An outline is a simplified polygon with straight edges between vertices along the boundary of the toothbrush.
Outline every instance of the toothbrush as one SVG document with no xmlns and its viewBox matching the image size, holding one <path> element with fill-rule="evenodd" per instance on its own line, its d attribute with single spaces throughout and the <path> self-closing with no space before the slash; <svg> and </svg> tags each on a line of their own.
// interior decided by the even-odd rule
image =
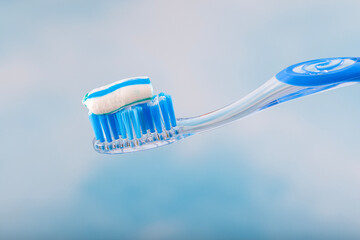
<svg viewBox="0 0 360 240">
<path fill-rule="evenodd" d="M 146 77 L 141 77 L 122 80 L 91 91 L 84 97 L 83 102 L 89 109 L 89 118 L 95 134 L 93 142 L 94 149 L 99 153 L 112 154 L 134 152 L 154 148 L 172 143 L 201 132 L 216 128 L 231 122 L 281 103 L 304 96 L 354 84 L 360 82 L 360 58 L 352 57 L 340 57 L 338 58 L 327 58 L 308 61 L 293 65 L 281 71 L 261 86 L 243 98 L 218 110 L 192 118 L 176 118 L 171 96 L 163 93 L 154 96 L 150 80 Z"/>
</svg>

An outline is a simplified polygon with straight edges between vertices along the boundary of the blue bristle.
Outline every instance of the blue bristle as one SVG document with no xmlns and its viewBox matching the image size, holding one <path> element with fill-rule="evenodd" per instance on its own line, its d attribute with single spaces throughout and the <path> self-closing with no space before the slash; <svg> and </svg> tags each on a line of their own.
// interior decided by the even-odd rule
<svg viewBox="0 0 360 240">
<path fill-rule="evenodd" d="M 116 117 L 118 125 L 118 129 L 121 137 L 124 139 L 126 138 L 126 131 L 124 126 L 124 122 L 122 118 L 121 112 L 117 112 L 116 115 Z"/>
<path fill-rule="evenodd" d="M 160 113 L 160 109 L 158 104 L 156 104 L 150 107 L 151 111 L 152 120 L 154 121 L 156 128 L 158 133 L 162 133 L 163 130 L 162 129 L 161 117 Z"/>
<path fill-rule="evenodd" d="M 113 134 L 113 136 L 115 140 L 119 139 L 119 133 L 117 127 L 116 119 L 115 118 L 115 114 L 111 114 L 107 116 L 108 118 L 109 123 L 111 131 Z"/>
<path fill-rule="evenodd" d="M 105 140 L 103 134 L 103 133 L 98 116 L 94 114 L 89 114 L 89 119 L 93 128 L 95 134 L 95 138 L 101 142 L 104 142 Z"/>
<path fill-rule="evenodd" d="M 166 103 L 167 101 L 168 110 L 169 114 L 172 127 L 176 127 L 176 119 L 174 110 L 171 96 L 170 95 L 166 95 Z"/>
<path fill-rule="evenodd" d="M 146 119 L 145 113 L 143 108 L 144 108 L 143 104 L 141 105 L 137 108 L 138 110 L 140 124 L 142 132 L 142 134 L 147 134 Z"/>
<path fill-rule="evenodd" d="M 166 98 L 164 93 L 160 93 L 159 96 L 161 100 L 159 100 L 159 104 L 161 109 L 162 116 L 164 121 L 165 127 L 166 130 L 170 130 L 171 128 L 170 120 L 169 115 L 167 103 Z"/>
<path fill-rule="evenodd" d="M 155 132 L 154 123 L 152 119 L 150 107 L 147 103 L 143 108 L 144 110 L 145 116 L 145 120 L 147 128 L 148 129 L 149 129 L 151 133 L 154 133 Z"/>
<path fill-rule="evenodd" d="M 121 137 L 122 141 L 116 143 L 116 148 L 124 148 L 134 146 L 135 142 L 128 142 L 127 140 L 139 139 L 139 144 L 145 143 L 148 141 L 155 141 L 169 139 L 173 137 L 177 133 L 176 130 L 172 131 L 172 127 L 176 127 L 176 120 L 171 97 L 163 93 L 161 93 L 148 102 L 121 109 L 118 112 L 101 115 L 89 114 L 89 118 L 94 131 L 96 140 L 102 143 L 107 142 L 112 144 L 105 144 L 104 149 L 111 149 L 115 146 L 112 141 L 120 139 Z M 152 133 L 159 133 L 159 135 L 152 135 Z M 169 134 L 163 134 L 164 131 Z M 149 131 L 151 134 L 148 135 Z"/>
<path fill-rule="evenodd" d="M 141 138 L 141 131 L 139 119 L 138 113 L 138 109 L 137 108 L 133 108 L 130 112 L 131 121 L 134 129 L 135 134 L 137 138 Z"/>
<path fill-rule="evenodd" d="M 130 110 L 125 110 L 121 113 L 124 123 L 124 127 L 125 125 L 126 132 L 128 139 L 133 140 L 133 134 L 131 122 L 129 111 Z"/>
<path fill-rule="evenodd" d="M 112 139 L 108 123 L 107 118 L 107 116 L 105 115 L 99 115 L 100 120 L 103 131 L 104 131 L 107 142 L 112 142 Z"/>
</svg>

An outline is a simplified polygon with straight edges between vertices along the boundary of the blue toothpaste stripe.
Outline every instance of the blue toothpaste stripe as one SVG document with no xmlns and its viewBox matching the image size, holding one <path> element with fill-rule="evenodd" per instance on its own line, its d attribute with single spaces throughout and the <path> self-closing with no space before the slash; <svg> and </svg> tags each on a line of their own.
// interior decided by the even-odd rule
<svg viewBox="0 0 360 240">
<path fill-rule="evenodd" d="M 95 92 L 88 95 L 85 100 L 88 99 L 92 98 L 101 97 L 106 95 L 119 89 L 127 86 L 136 85 L 146 84 L 150 84 L 150 79 L 148 78 L 142 79 L 136 78 L 138 79 L 134 79 L 119 83 L 110 87 L 106 89 Z"/>
</svg>

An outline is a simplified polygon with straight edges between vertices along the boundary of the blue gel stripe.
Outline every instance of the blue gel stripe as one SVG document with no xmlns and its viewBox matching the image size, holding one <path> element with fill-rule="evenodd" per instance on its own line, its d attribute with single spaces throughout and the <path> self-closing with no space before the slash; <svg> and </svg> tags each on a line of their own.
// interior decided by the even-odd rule
<svg viewBox="0 0 360 240">
<path fill-rule="evenodd" d="M 84 101 L 87 99 L 99 97 L 101 97 L 119 89 L 127 86 L 145 84 L 150 84 L 150 79 L 148 78 L 144 78 L 146 79 L 134 79 L 119 83 L 110 87 L 106 89 L 91 93 L 86 97 L 85 97 Z"/>
</svg>

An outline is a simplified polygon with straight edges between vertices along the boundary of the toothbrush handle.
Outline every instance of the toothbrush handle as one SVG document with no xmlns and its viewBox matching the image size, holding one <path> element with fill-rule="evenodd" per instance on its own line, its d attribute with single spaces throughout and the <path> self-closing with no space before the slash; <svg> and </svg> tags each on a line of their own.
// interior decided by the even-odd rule
<svg viewBox="0 0 360 240">
<path fill-rule="evenodd" d="M 275 77 L 280 81 L 290 85 L 308 87 L 320 86 L 325 85 L 342 83 L 347 82 L 360 81 L 360 58 L 352 57 L 343 57 L 339 58 L 327 58 L 308 61 L 292 65 L 278 73 Z"/>
<path fill-rule="evenodd" d="M 322 92 L 360 82 L 360 58 L 352 57 L 343 57 L 339 58 L 327 58 L 308 61 L 292 65 L 275 75 L 275 79 L 294 88 L 292 93 L 285 94 L 274 100 L 261 109 L 264 109 L 273 105 L 311 94 Z"/>
<path fill-rule="evenodd" d="M 180 131 L 186 134 L 192 134 L 216 128 L 259 111 L 278 104 L 284 102 L 304 96 L 329 90 L 349 85 L 360 82 L 360 58 L 328 58 L 309 61 L 296 64 L 289 67 L 280 72 L 260 87 L 248 95 L 234 103 L 212 112 L 192 118 L 177 119 Z"/>
</svg>

